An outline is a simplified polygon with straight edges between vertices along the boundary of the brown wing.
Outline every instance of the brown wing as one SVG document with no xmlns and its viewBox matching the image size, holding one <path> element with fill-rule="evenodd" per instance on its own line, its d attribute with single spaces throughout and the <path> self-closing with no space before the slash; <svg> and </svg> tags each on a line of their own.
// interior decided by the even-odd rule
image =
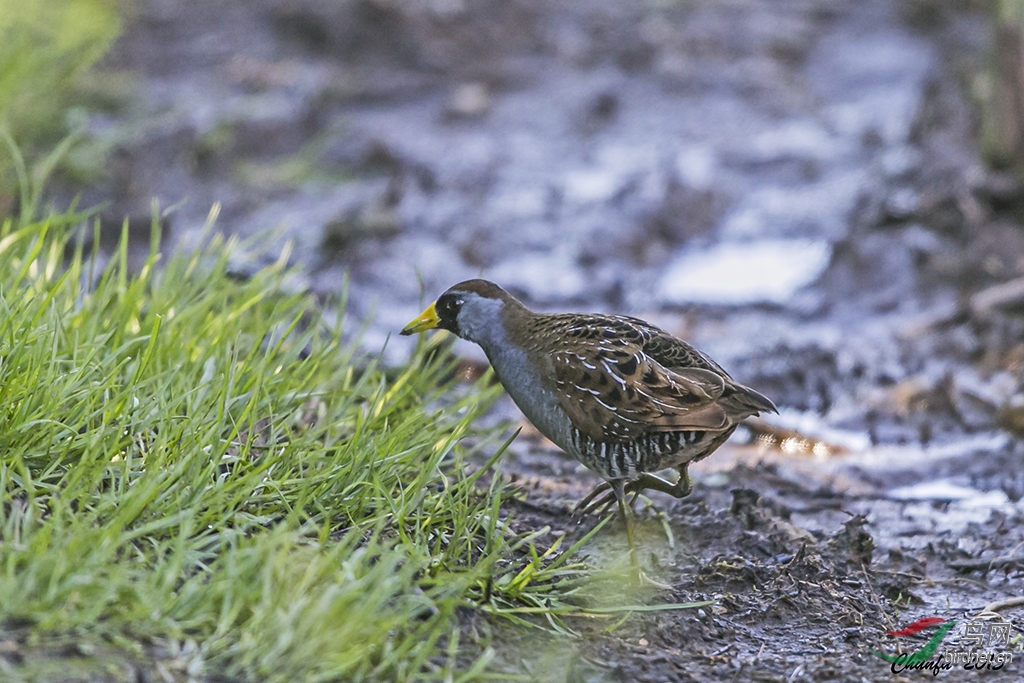
<svg viewBox="0 0 1024 683">
<path fill-rule="evenodd" d="M 642 323 L 643 352 L 670 370 L 679 372 L 689 368 L 701 368 L 713 371 L 725 379 L 725 389 L 718 401 L 732 418 L 733 425 L 746 417 L 764 412 L 777 413 L 777 408 L 773 402 L 765 396 L 750 388 L 736 382 L 721 366 L 697 349 L 657 328 L 631 318 L 627 320 Z"/>
<path fill-rule="evenodd" d="M 691 347 L 686 346 L 674 357 L 683 358 L 690 350 L 694 359 L 689 367 L 675 363 L 670 367 L 646 350 L 653 339 L 656 352 L 666 345 L 664 338 L 683 345 L 660 330 L 636 320 L 612 316 L 567 316 L 560 334 L 551 336 L 559 340 L 549 351 L 553 381 L 551 388 L 558 394 L 560 404 L 574 424 L 587 436 L 611 442 L 629 442 L 650 431 L 726 430 L 737 421 L 730 413 L 729 403 L 722 400 L 732 383 L 727 374 Z"/>
</svg>

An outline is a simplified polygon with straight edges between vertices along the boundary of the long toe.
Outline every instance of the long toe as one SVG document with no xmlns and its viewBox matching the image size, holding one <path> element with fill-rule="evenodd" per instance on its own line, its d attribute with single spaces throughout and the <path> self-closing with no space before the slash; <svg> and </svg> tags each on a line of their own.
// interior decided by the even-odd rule
<svg viewBox="0 0 1024 683">
<path fill-rule="evenodd" d="M 585 507 L 573 513 L 575 517 L 580 518 L 595 513 L 604 514 L 611 505 L 616 502 L 616 498 L 613 492 L 609 491 L 599 498 L 590 503 Z"/>
<path fill-rule="evenodd" d="M 578 502 L 573 508 L 572 513 L 573 517 L 581 518 L 601 506 L 607 506 L 609 500 L 614 500 L 614 495 L 608 497 L 607 492 L 611 491 L 611 487 L 607 482 L 603 482 L 592 490 L 589 494 Z M 601 496 L 595 504 L 594 499 Z M 607 494 L 602 496 L 600 494 Z"/>
</svg>

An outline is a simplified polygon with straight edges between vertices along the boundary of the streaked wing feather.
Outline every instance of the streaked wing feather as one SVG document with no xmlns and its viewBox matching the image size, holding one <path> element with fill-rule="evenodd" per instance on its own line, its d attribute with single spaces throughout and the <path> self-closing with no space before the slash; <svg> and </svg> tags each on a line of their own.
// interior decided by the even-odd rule
<svg viewBox="0 0 1024 683">
<path fill-rule="evenodd" d="M 648 431 L 728 430 L 736 422 L 721 399 L 732 383 L 727 374 L 695 349 L 638 320 L 612 316 L 575 316 L 566 319 L 560 332 L 552 336 L 556 341 L 550 351 L 555 388 L 561 406 L 573 423 L 587 436 L 612 443 L 632 441 Z M 673 342 L 682 349 L 675 352 L 666 340 Z M 647 350 L 652 341 L 657 358 Z"/>
</svg>

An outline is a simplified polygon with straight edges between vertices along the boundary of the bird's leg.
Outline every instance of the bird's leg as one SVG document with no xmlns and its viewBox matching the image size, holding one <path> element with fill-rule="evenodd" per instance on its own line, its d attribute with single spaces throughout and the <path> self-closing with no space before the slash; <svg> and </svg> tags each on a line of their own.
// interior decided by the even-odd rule
<svg viewBox="0 0 1024 683">
<path fill-rule="evenodd" d="M 618 504 L 621 518 L 625 526 L 630 553 L 631 562 L 636 568 L 640 567 L 635 544 L 632 521 L 632 516 L 626 502 L 624 486 L 624 480 L 620 479 L 616 479 L 608 482 L 611 489 Z"/>
<path fill-rule="evenodd" d="M 618 503 L 620 515 L 625 526 L 629 548 L 631 565 L 641 583 L 645 583 L 662 590 L 671 590 L 671 586 L 657 581 L 647 576 L 640 563 L 637 552 L 633 526 L 633 518 L 631 505 L 626 502 L 626 486 L 623 479 L 618 479 L 608 482 L 614 496 Z"/>
<path fill-rule="evenodd" d="M 606 481 L 599 485 L 573 507 L 572 512 L 573 517 L 581 518 L 596 511 L 602 512 L 617 499 L 611 491 L 611 485 Z M 643 487 L 637 487 L 635 482 L 630 482 L 624 485 L 624 491 L 634 493 L 633 497 L 628 504 L 632 508 Z M 601 494 L 604 494 L 595 502 L 591 502 Z"/>
<path fill-rule="evenodd" d="M 645 474 L 634 483 L 643 483 L 642 488 L 660 491 L 676 498 L 683 498 L 689 495 L 692 490 L 692 483 L 688 473 L 688 462 L 678 466 L 679 478 L 674 484 L 654 475 Z"/>
<path fill-rule="evenodd" d="M 688 471 L 688 463 L 684 463 L 678 467 L 679 477 L 674 488 L 674 492 L 670 494 L 678 498 L 683 498 L 689 495 L 692 491 L 692 483 Z"/>
<path fill-rule="evenodd" d="M 688 463 L 678 467 L 679 479 L 674 484 L 658 476 L 648 473 L 643 473 L 635 480 L 629 482 L 624 485 L 624 491 L 634 493 L 634 501 L 641 491 L 645 489 L 657 490 L 677 498 L 686 497 L 692 490 L 692 484 L 687 471 Z M 605 508 L 615 500 L 614 494 L 608 492 L 612 487 L 607 481 L 597 487 L 573 508 L 573 515 L 580 517 Z"/>
</svg>

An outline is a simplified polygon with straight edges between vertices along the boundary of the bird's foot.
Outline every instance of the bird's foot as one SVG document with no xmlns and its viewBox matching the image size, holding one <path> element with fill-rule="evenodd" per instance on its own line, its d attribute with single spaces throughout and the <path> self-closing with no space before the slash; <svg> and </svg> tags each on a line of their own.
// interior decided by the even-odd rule
<svg viewBox="0 0 1024 683">
<path fill-rule="evenodd" d="M 577 521 L 590 514 L 596 512 L 603 514 L 617 499 L 609 484 L 605 482 L 598 486 L 574 507 L 571 514 Z M 628 505 L 632 507 L 644 487 L 637 482 L 629 482 L 624 487 L 624 492 L 634 494 Z"/>
<path fill-rule="evenodd" d="M 680 468 L 680 476 L 677 482 L 673 483 L 649 473 L 643 473 L 635 480 L 625 483 L 623 492 L 634 494 L 630 504 L 634 503 L 641 491 L 648 489 L 660 491 L 677 498 L 687 497 L 693 488 L 685 466 Z M 616 497 L 611 485 L 607 482 L 603 482 L 573 507 L 572 514 L 577 520 L 596 511 L 603 512 L 615 501 Z"/>
<path fill-rule="evenodd" d="M 608 482 L 603 482 L 573 507 L 571 515 L 578 521 L 585 516 L 598 510 L 605 511 L 616 499 L 612 488 Z"/>
</svg>

